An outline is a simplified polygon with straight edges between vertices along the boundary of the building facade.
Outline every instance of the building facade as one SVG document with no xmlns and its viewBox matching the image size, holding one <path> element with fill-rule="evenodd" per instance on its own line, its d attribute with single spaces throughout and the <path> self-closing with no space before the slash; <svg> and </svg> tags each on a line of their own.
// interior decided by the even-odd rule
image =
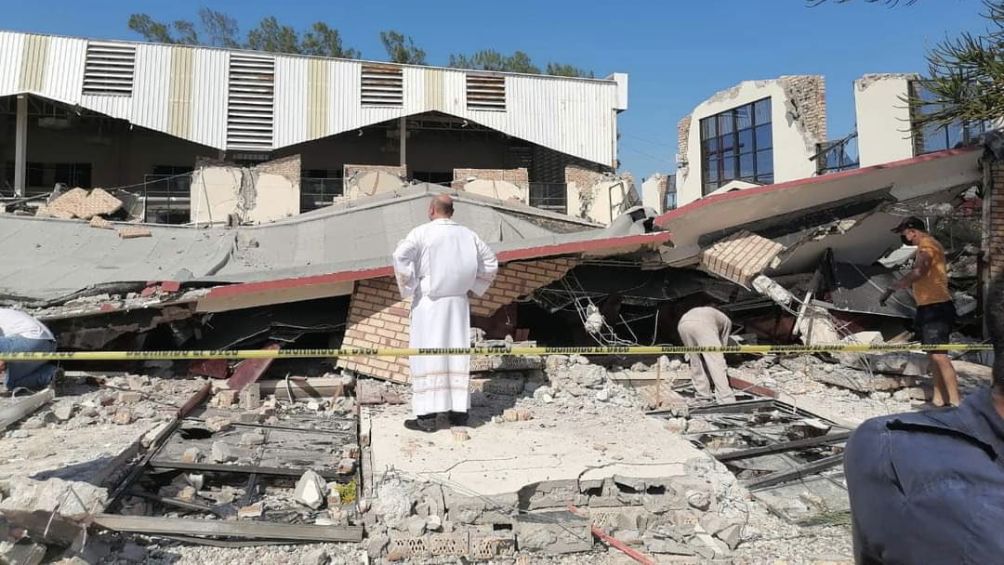
<svg viewBox="0 0 1004 565">
<path fill-rule="evenodd" d="M 617 167 L 617 116 L 627 108 L 627 76 L 619 73 L 600 80 L 475 71 L 186 46 L 106 41 L 0 31 L 0 191 L 5 196 L 51 191 L 55 183 L 86 187 L 130 187 L 149 196 L 188 195 L 190 175 L 200 161 L 220 161 L 247 166 L 299 154 L 304 208 L 343 195 L 347 167 L 397 167 L 406 179 L 451 184 L 462 169 L 465 179 L 498 176 L 497 171 L 525 170 L 525 200 L 555 207 L 565 206 L 568 166 L 607 174 Z"/>
<path fill-rule="evenodd" d="M 716 94 L 700 104 L 678 123 L 677 204 L 682 205 L 715 193 L 789 181 L 856 168 L 882 164 L 969 144 L 995 125 L 988 122 L 951 124 L 946 127 L 917 125 L 918 118 L 935 108 L 910 102 L 930 98 L 916 74 L 868 74 L 855 81 L 853 88 L 856 127 L 837 138 L 828 138 L 825 81 L 822 76 L 783 76 L 774 80 L 747 81 Z"/>
</svg>

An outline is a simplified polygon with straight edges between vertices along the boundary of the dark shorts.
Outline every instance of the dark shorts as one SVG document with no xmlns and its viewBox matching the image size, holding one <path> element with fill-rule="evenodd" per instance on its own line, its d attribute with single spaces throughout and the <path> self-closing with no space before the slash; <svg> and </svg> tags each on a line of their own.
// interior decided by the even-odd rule
<svg viewBox="0 0 1004 565">
<path fill-rule="evenodd" d="M 915 322 L 916 330 L 922 344 L 946 344 L 950 342 L 951 331 L 955 321 L 956 313 L 954 302 L 942 302 L 937 304 L 924 305 L 917 307 Z M 929 351 L 929 353 L 944 353 L 944 351 Z"/>
</svg>

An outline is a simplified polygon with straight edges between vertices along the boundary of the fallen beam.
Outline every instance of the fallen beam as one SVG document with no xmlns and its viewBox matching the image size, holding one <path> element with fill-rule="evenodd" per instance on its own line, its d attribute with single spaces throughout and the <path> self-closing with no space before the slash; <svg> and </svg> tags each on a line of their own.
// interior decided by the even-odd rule
<svg viewBox="0 0 1004 565">
<path fill-rule="evenodd" d="M 842 463 L 843 459 L 843 454 L 837 454 L 788 470 L 774 472 L 744 483 L 747 488 L 751 490 L 759 488 L 764 488 L 800 478 L 809 475 L 817 473 L 836 466 Z"/>
<path fill-rule="evenodd" d="M 744 459 L 758 456 L 823 445 L 845 441 L 849 438 L 851 432 L 840 432 L 834 434 L 786 442 L 765 446 L 730 452 L 716 455 L 715 458 L 721 462 Z"/>
<path fill-rule="evenodd" d="M 55 393 L 53 389 L 47 389 L 16 401 L 11 405 L 3 407 L 0 411 L 0 432 L 11 425 L 32 414 L 46 404 L 54 399 Z"/>
<path fill-rule="evenodd" d="M 363 530 L 362 526 L 333 526 L 299 525 L 248 521 L 244 522 L 153 517 L 143 516 L 124 516 L 108 514 L 97 514 L 93 519 L 94 524 L 108 530 L 149 535 L 184 536 L 219 536 L 258 539 L 270 539 L 323 542 L 358 542 L 362 540 Z"/>
<path fill-rule="evenodd" d="M 290 392 L 292 390 L 293 400 L 306 399 L 319 399 L 329 397 L 336 397 L 347 396 L 349 390 L 352 385 L 352 379 L 345 377 L 293 378 L 288 379 L 288 390 L 286 380 L 275 380 L 259 381 L 261 396 L 266 397 L 274 394 L 277 400 L 284 401 L 291 401 Z"/>
<path fill-rule="evenodd" d="M 248 385 L 257 381 L 268 369 L 275 358 L 272 357 L 257 359 L 246 359 L 240 363 L 234 368 L 232 376 L 227 381 L 228 388 L 239 392 Z M 278 351 L 281 345 L 277 343 L 270 343 L 263 348 L 263 351 Z"/>
<path fill-rule="evenodd" d="M 235 464 L 201 463 L 189 463 L 178 461 L 153 459 L 148 464 L 149 468 L 157 469 L 180 470 L 243 474 L 251 475 L 280 476 L 299 477 L 309 469 L 305 468 L 286 468 L 239 465 Z M 352 479 L 355 475 L 344 475 L 330 469 L 320 469 L 316 472 L 323 478 L 331 480 L 340 480 L 346 482 Z"/>
</svg>

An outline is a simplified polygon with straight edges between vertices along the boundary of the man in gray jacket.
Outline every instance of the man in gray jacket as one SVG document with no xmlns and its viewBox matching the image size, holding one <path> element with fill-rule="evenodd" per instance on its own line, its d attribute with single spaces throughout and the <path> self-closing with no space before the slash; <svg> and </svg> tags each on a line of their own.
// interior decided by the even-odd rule
<svg viewBox="0 0 1004 565">
<path fill-rule="evenodd" d="M 694 347 L 715 347 L 728 345 L 728 339 L 731 333 L 732 322 L 724 313 L 714 308 L 705 306 L 691 309 L 682 316 L 678 324 L 678 332 L 684 345 Z M 689 353 L 692 372 L 692 378 L 698 397 L 710 399 L 712 395 L 712 382 L 714 386 L 714 396 L 719 403 L 735 402 L 735 395 L 728 382 L 726 361 L 723 353 Z"/>
</svg>

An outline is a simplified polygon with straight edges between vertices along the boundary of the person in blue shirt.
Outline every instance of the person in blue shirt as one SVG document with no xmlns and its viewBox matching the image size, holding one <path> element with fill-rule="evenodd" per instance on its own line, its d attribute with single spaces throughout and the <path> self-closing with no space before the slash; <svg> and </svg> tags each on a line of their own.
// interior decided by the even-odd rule
<svg viewBox="0 0 1004 565">
<path fill-rule="evenodd" d="M 856 429 L 846 445 L 844 466 L 851 507 L 855 561 L 859 564 L 900 563 L 940 564 L 945 563 L 1004 563 L 1004 455 L 1004 277 L 997 277 L 988 296 L 986 314 L 994 346 L 993 380 L 991 386 L 967 397 L 960 406 L 870 419 Z"/>
</svg>

